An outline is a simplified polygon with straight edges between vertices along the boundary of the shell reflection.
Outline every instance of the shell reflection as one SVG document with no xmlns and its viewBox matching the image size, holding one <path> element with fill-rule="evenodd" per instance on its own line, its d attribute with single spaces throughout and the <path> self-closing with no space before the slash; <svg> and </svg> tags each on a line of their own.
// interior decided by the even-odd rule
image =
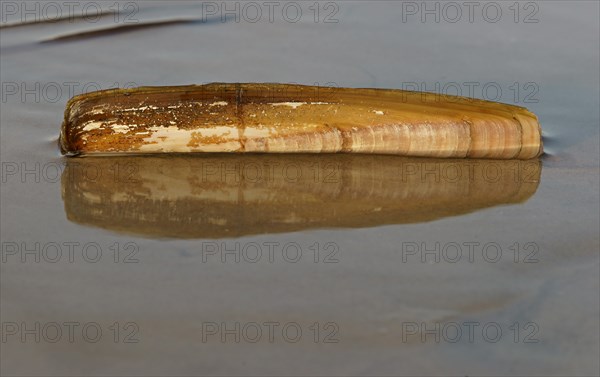
<svg viewBox="0 0 600 377">
<path fill-rule="evenodd" d="M 251 155 L 226 154 L 220 155 L 171 156 L 155 157 L 144 156 L 67 159 L 67 166 L 62 176 L 62 194 L 68 219 L 76 223 L 150 237 L 193 238 L 224 238 L 257 234 L 289 232 L 319 228 L 359 228 L 430 221 L 450 216 L 455 216 L 498 205 L 524 202 L 534 194 L 540 181 L 541 165 L 539 160 L 473 160 L 425 159 L 390 156 L 338 154 L 324 155 Z"/>
</svg>

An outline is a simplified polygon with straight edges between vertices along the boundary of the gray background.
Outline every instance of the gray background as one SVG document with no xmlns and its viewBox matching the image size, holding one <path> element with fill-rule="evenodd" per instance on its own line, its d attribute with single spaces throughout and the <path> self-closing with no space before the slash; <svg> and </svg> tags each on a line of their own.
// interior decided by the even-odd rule
<svg viewBox="0 0 600 377">
<path fill-rule="evenodd" d="M 111 244 L 137 243 L 139 264 L 115 263 L 106 255 L 98 264 L 82 261 L 34 262 L 7 255 L 0 266 L 1 319 L 3 323 L 97 322 L 104 331 L 102 340 L 94 344 L 79 337 L 54 343 L 10 336 L 0 344 L 2 375 L 597 375 L 599 371 L 599 273 L 598 254 L 599 206 L 599 6 L 597 1 L 541 1 L 516 3 L 520 13 L 515 23 L 514 1 L 498 1 L 491 5 L 503 11 L 496 23 L 484 18 L 482 8 L 491 2 L 480 2 L 471 23 L 465 13 L 455 22 L 412 13 L 399 1 L 341 1 L 317 3 L 321 13 L 315 23 L 313 2 L 296 2 L 304 12 L 296 23 L 280 14 L 285 2 L 280 2 L 271 23 L 265 12 L 258 22 L 248 22 L 255 14 L 240 14 L 240 22 L 207 14 L 201 2 L 135 2 L 131 3 L 97 2 L 103 8 L 121 9 L 120 18 L 109 15 L 94 22 L 83 18 L 57 23 L 40 23 L 0 29 L 0 73 L 3 89 L 0 117 L 2 174 L 9 165 L 30 168 L 65 164 L 55 145 L 66 101 L 84 88 L 136 85 L 173 85 L 212 82 L 287 82 L 354 87 L 403 88 L 423 81 L 425 90 L 457 82 L 468 96 L 466 83 L 478 83 L 473 97 L 490 98 L 480 88 L 491 83 L 503 91 L 498 100 L 527 107 L 539 116 L 545 138 L 542 179 L 536 193 L 525 203 L 495 207 L 425 223 L 350 229 L 319 229 L 218 240 L 228 243 L 298 242 L 306 251 L 314 242 L 339 244 L 339 263 L 242 263 L 202 262 L 202 240 L 158 239 L 77 224 L 66 219 L 60 179 L 40 173 L 9 175 L 2 181 L 1 235 L 5 254 L 5 243 L 96 242 L 106 251 Z M 403 242 L 498 242 L 507 254 L 511 244 L 533 242 L 539 245 L 538 263 L 524 264 L 505 257 L 498 262 L 421 263 L 417 258 L 403 264 L 400 248 Z M 279 336 L 272 342 L 202 341 L 202 323 L 297 322 L 305 332 L 301 341 L 292 344 Z M 402 341 L 403 322 L 438 324 L 469 321 L 500 324 L 505 335 L 495 344 L 477 335 L 474 341 Z M 313 342 L 308 328 L 313 322 L 338 324 L 337 343 Z M 136 322 L 138 343 L 112 342 L 109 325 Z M 536 343 L 514 342 L 510 326 L 516 323 L 537 325 Z M 196 23 L 178 23 L 139 29 L 116 28 L 164 20 L 192 20 Z M 17 14 L 3 15 L 3 25 L 22 21 L 23 6 L 17 2 Z M 48 19 L 52 10 L 39 8 L 37 19 Z M 333 10 L 335 23 L 324 22 L 324 16 Z M 79 34 L 105 28 L 113 33 Z M 68 34 L 74 38 L 41 43 Z M 63 89 L 57 94 L 50 90 L 54 83 Z M 73 13 L 82 15 L 83 2 Z M 66 89 L 75 82 L 75 94 Z M 515 98 L 514 83 L 521 89 Z M 30 95 L 21 88 L 35 88 Z"/>
</svg>

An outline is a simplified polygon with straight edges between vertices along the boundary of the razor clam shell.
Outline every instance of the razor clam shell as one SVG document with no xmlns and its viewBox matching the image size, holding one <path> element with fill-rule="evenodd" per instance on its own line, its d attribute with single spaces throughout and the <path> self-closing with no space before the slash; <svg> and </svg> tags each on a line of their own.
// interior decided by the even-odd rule
<svg viewBox="0 0 600 377">
<path fill-rule="evenodd" d="M 537 157 L 542 153 L 541 130 L 535 115 L 521 107 L 461 97 L 395 90 L 334 88 L 283 84 L 216 84 L 203 85 L 115 89 L 89 93 L 72 98 L 67 105 L 60 140 L 61 151 L 66 154 L 173 153 L 204 152 L 333 153 L 340 152 L 447 158 L 527 159 Z"/>
</svg>

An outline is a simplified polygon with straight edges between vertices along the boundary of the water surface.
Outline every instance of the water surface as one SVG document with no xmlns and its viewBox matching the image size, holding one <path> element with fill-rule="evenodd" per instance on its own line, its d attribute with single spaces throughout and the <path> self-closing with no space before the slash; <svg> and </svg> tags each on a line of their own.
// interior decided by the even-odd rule
<svg viewBox="0 0 600 377">
<path fill-rule="evenodd" d="M 2 28 L 0 34 L 2 97 L 0 119 L 2 174 L 0 313 L 3 329 L 1 373 L 11 375 L 594 375 L 598 373 L 599 333 L 599 47 L 598 2 L 537 2 L 536 23 L 515 22 L 508 3 L 499 2 L 505 15 L 496 24 L 479 17 L 472 22 L 403 20 L 401 3 L 349 1 L 322 10 L 316 22 L 308 3 L 301 3 L 304 15 L 295 23 L 278 16 L 252 21 L 222 17 L 194 2 L 135 2 L 137 7 L 107 14 L 93 23 L 83 18 Z M 174 159 L 70 159 L 60 156 L 56 143 L 64 107 L 71 94 L 119 86 L 191 84 L 213 82 L 274 82 L 363 87 L 453 90 L 528 107 L 539 116 L 545 136 L 546 155 L 540 160 L 519 163 L 479 161 L 474 168 L 462 161 L 428 161 L 377 156 L 323 156 L 178 157 Z M 78 323 L 72 343 L 66 334 L 67 322 Z M 322 22 L 334 9 L 336 22 Z M 98 327 L 103 333 L 97 342 L 91 332 Z M 520 19 L 531 10 L 521 3 Z M 54 322 L 65 332 L 56 339 Z M 471 340 L 466 323 L 475 323 Z M 263 334 L 255 343 L 257 326 Z M 90 335 L 80 334 L 87 323 Z"/>
</svg>

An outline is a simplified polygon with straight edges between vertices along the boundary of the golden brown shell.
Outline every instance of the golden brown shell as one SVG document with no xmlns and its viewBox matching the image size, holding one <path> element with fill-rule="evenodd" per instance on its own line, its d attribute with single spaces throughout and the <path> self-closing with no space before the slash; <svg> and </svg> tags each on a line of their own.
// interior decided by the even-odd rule
<svg viewBox="0 0 600 377">
<path fill-rule="evenodd" d="M 397 90 L 336 88 L 281 84 L 216 84 L 167 87 L 144 87 L 129 89 L 115 89 L 89 93 L 72 98 L 67 105 L 60 140 L 62 153 L 75 154 L 226 152 L 324 153 L 344 152 L 429 157 L 461 158 L 527 159 L 539 156 L 542 151 L 540 126 L 534 114 L 521 107 L 461 97 Z"/>
</svg>

